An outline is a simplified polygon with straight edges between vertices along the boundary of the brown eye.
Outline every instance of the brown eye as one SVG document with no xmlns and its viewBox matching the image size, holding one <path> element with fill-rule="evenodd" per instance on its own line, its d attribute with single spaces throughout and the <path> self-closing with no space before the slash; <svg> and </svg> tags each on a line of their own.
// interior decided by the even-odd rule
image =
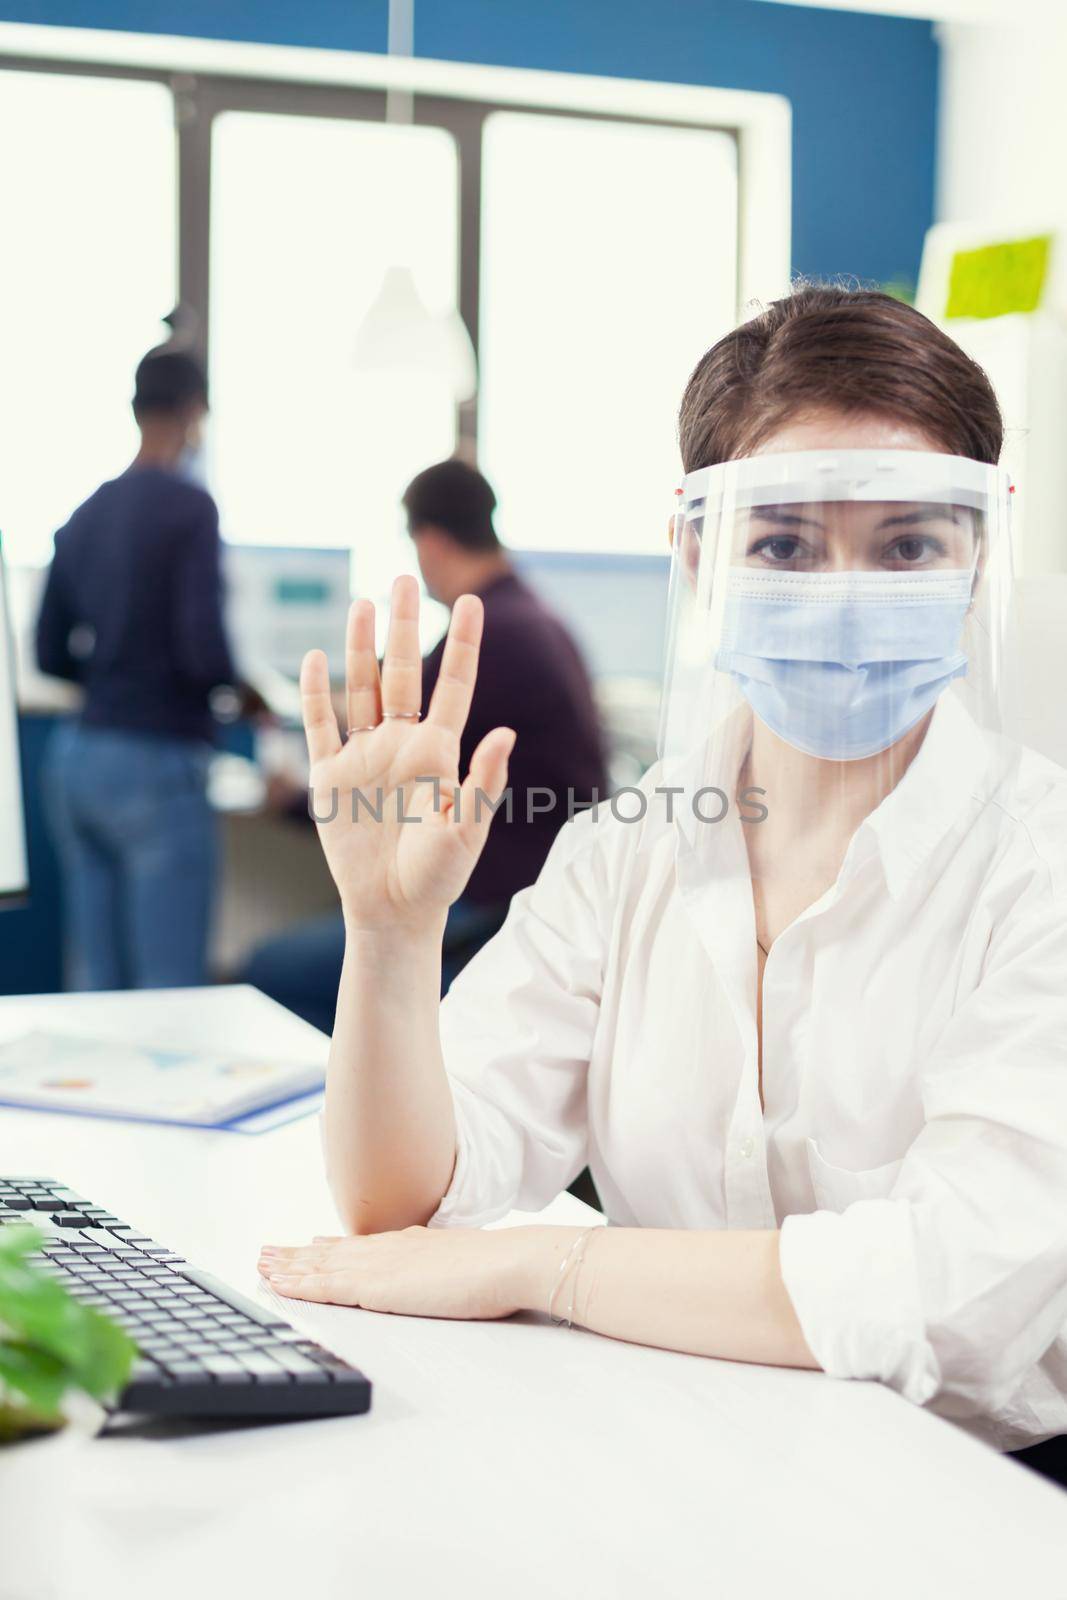
<svg viewBox="0 0 1067 1600">
<path fill-rule="evenodd" d="M 772 563 L 783 563 L 794 559 L 798 553 L 799 540 L 792 536 L 784 535 L 767 538 L 761 541 L 757 547 L 756 553 L 760 554 Z"/>
<path fill-rule="evenodd" d="M 947 558 L 947 547 L 941 539 L 929 534 L 901 535 L 884 553 L 883 564 L 892 569 L 905 569 L 909 567 L 928 566 L 943 563 Z"/>
</svg>

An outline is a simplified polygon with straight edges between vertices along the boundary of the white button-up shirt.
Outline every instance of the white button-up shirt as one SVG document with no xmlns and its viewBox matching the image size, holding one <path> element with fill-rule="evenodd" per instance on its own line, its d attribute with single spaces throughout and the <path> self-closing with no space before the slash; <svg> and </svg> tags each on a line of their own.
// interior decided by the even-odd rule
<svg viewBox="0 0 1067 1600">
<path fill-rule="evenodd" d="M 738 878 L 687 884 L 677 823 L 654 797 L 642 821 L 622 822 L 604 808 L 563 828 L 536 886 L 515 898 L 506 926 L 459 977 L 442 1008 L 442 1035 L 459 1125 L 456 1171 L 434 1223 L 475 1225 L 547 1204 L 588 1162 L 611 1223 L 664 1228 L 781 1228 L 781 1270 L 809 1346 L 828 1374 L 882 1381 L 1010 1449 L 1067 1429 L 1067 772 L 982 732 L 947 694 L 906 777 L 855 833 L 835 884 L 774 941 L 763 983 L 763 1095 L 759 1097 L 755 930 L 750 886 Z"/>
</svg>

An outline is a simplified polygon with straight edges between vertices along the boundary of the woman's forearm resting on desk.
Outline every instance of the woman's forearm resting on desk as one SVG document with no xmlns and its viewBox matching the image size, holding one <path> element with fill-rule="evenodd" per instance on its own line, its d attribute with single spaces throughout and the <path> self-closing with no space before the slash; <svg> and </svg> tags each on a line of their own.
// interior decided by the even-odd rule
<svg viewBox="0 0 1067 1600">
<path fill-rule="evenodd" d="M 265 1247 L 259 1269 L 278 1292 L 293 1298 L 344 1304 L 382 1312 L 454 1318 L 498 1318 L 520 1311 L 568 1312 L 574 1323 L 610 1337 L 694 1354 L 767 1364 L 813 1368 L 817 1365 L 806 1343 L 780 1273 L 777 1233 L 594 1228 L 583 1243 L 580 1228 L 533 1226 L 490 1230 L 413 1228 L 369 1237 L 321 1239 L 303 1248 Z"/>
</svg>

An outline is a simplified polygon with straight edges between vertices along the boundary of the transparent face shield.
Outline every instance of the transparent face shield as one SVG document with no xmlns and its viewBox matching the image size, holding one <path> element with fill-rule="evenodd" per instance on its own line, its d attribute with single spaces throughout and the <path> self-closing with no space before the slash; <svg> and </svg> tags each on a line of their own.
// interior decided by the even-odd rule
<svg viewBox="0 0 1067 1600">
<path fill-rule="evenodd" d="M 844 825 L 854 825 L 865 793 L 876 799 L 893 789 L 915 758 L 943 701 L 977 729 L 997 733 L 1004 719 L 1006 640 L 1011 592 L 1009 482 L 1003 470 L 962 458 L 917 452 L 840 450 L 756 456 L 689 473 L 678 496 L 674 522 L 667 653 L 660 731 L 663 782 L 682 788 L 682 825 L 694 844 L 712 849 L 708 818 L 724 807 L 745 822 L 767 806 L 806 808 L 814 815 L 797 819 L 799 836 L 815 822 L 815 806 L 827 828 L 836 807 Z M 690 797 L 708 791 L 697 808 Z"/>
</svg>

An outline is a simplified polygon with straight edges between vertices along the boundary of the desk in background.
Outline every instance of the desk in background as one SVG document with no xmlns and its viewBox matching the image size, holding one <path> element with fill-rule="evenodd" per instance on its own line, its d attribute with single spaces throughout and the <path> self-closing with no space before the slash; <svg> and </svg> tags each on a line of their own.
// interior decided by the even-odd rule
<svg viewBox="0 0 1067 1600">
<path fill-rule="evenodd" d="M 212 971 L 224 975 L 234 973 L 256 943 L 303 919 L 337 907 L 337 898 L 313 828 L 273 816 L 254 807 L 227 807 L 220 812 L 222 871 L 212 933 L 210 960 Z M 48 829 L 41 798 L 42 771 L 47 745 L 60 719 L 54 711 L 22 711 L 18 719 L 26 814 L 31 893 L 27 906 L 0 912 L 0 994 L 43 993 L 63 988 L 60 870 Z M 228 730 L 229 759 L 249 765 L 253 739 L 248 725 L 238 724 Z"/>
<path fill-rule="evenodd" d="M 644 1349 L 525 1316 L 500 1323 L 448 1323 L 286 1303 L 292 1317 L 366 1370 L 376 1387 L 370 1416 L 245 1429 L 102 1439 L 87 1446 L 69 1502 L 53 1508 L 74 1580 L 55 1600 L 170 1600 L 197 1594 L 352 1600 L 354 1596 L 614 1600 L 713 1595 L 728 1600 L 997 1600 L 1067 1596 L 1067 1505 L 1061 1492 L 883 1387 Z M 56 1175 L 245 1290 L 256 1293 L 256 1247 L 335 1231 L 314 1118 L 254 1137 L 0 1110 L 0 1170 Z M 83 1033 L 104 1026 L 136 1037 L 165 1005 L 170 1033 L 187 1027 L 185 1042 L 251 1050 L 279 1033 L 276 1009 L 249 990 L 9 999 L 0 1001 L 0 1041 L 42 1021 Z M 537 1221 L 595 1220 L 575 1198 L 563 1195 Z M 291 1018 L 293 1046 L 307 1048 L 313 1031 Z"/>
</svg>

